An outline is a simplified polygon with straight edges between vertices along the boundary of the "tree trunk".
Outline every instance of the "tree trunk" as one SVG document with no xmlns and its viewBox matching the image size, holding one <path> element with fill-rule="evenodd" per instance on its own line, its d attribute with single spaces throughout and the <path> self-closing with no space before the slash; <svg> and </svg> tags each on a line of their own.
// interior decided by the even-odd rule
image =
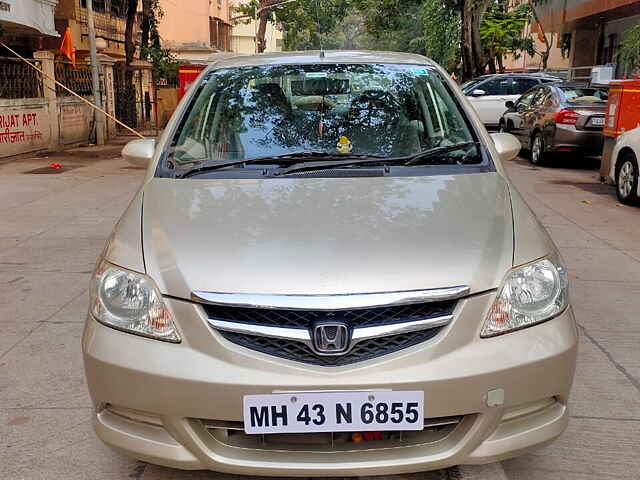
<svg viewBox="0 0 640 480">
<path fill-rule="evenodd" d="M 496 58 L 493 54 L 489 56 L 488 63 L 489 72 L 492 74 L 493 74 L 497 73 L 496 68 Z"/>
<path fill-rule="evenodd" d="M 482 74 L 487 64 L 487 60 L 484 55 L 480 35 L 480 25 L 483 17 L 488 7 L 493 0 L 464 0 L 461 11 L 462 23 L 462 35 L 461 44 L 463 81 L 473 78 Z"/>
<path fill-rule="evenodd" d="M 496 57 L 498 68 L 499 73 L 504 73 L 505 71 L 502 54 L 501 56 L 499 53 Z"/>
<path fill-rule="evenodd" d="M 135 30 L 135 21 L 138 5 L 138 0 L 128 0 L 127 7 L 127 14 L 125 32 L 125 53 L 124 76 L 126 93 L 125 110 L 125 116 L 122 120 L 130 126 L 135 127 L 137 123 L 135 87 L 134 88 L 133 75 L 134 73 L 131 64 L 134 59 L 136 47 L 134 38 Z"/>
<path fill-rule="evenodd" d="M 140 55 L 140 59 L 145 59 L 146 51 L 149 46 L 150 40 L 150 36 L 152 9 L 152 0 L 142 0 L 142 9 L 141 36 Z"/>
<path fill-rule="evenodd" d="M 256 47 L 258 53 L 263 53 L 266 49 L 266 29 L 272 7 L 284 2 L 286 0 L 261 0 L 257 7 L 259 21 L 258 28 L 256 35 Z"/>
<path fill-rule="evenodd" d="M 548 66 L 548 62 L 550 54 L 551 49 L 551 45 L 545 33 L 544 28 L 539 19 L 535 6 L 535 0 L 532 0 L 531 6 L 532 14 L 537 25 L 541 33 L 542 34 L 538 36 L 545 46 L 545 52 L 540 53 L 542 61 L 542 66 L 543 70 L 546 70 Z"/>
</svg>

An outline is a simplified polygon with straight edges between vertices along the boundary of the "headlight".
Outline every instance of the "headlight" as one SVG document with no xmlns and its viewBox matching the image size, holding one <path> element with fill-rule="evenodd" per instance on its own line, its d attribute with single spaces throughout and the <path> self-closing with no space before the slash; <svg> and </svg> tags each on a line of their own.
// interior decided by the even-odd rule
<svg viewBox="0 0 640 480">
<path fill-rule="evenodd" d="M 174 324 L 171 313 L 164 304 L 162 297 L 153 281 L 145 275 L 126 270 L 103 261 L 99 265 L 92 278 L 90 294 L 90 312 L 96 320 L 108 326 L 131 333 L 170 342 L 179 343 L 181 339 Z"/>
<path fill-rule="evenodd" d="M 568 285 L 566 271 L 559 261 L 546 258 L 513 269 L 508 273 L 490 310 L 481 333 L 481 337 L 490 337 L 530 326 L 552 318 L 563 311 L 568 306 Z"/>
</svg>

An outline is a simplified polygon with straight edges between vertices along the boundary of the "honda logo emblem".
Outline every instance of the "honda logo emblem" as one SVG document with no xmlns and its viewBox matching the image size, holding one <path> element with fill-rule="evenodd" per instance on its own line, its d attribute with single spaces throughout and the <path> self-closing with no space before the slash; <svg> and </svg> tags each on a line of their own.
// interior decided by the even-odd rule
<svg viewBox="0 0 640 480">
<path fill-rule="evenodd" d="M 313 325 L 312 330 L 313 347 L 316 353 L 322 355 L 339 355 L 345 353 L 349 348 L 350 339 L 349 328 L 344 322 L 321 321 Z"/>
</svg>

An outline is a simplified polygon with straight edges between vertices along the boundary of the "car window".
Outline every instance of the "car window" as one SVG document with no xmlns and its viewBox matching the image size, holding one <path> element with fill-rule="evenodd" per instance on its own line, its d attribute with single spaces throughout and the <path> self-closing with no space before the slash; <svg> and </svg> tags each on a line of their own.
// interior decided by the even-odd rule
<svg viewBox="0 0 640 480">
<path fill-rule="evenodd" d="M 536 93 L 533 97 L 530 105 L 533 106 L 537 106 L 541 105 L 545 98 L 547 93 L 548 93 L 548 90 L 544 88 L 541 88 L 536 91 Z"/>
<path fill-rule="evenodd" d="M 197 95 L 173 142 L 173 161 L 176 165 L 208 161 L 231 161 L 281 155 L 304 151 L 338 153 L 338 145 L 344 137 L 351 147 L 348 153 L 391 157 L 413 155 L 432 148 L 474 141 L 463 112 L 455 100 L 445 81 L 434 68 L 404 65 L 324 64 L 270 65 L 217 70 L 205 77 Z"/>
<path fill-rule="evenodd" d="M 486 95 L 510 95 L 510 87 L 511 79 L 505 78 L 495 78 L 486 81 L 474 87 L 474 89 L 479 89 L 485 91 Z"/>
<path fill-rule="evenodd" d="M 570 87 L 560 87 L 561 90 L 566 100 L 570 103 L 574 103 L 578 104 L 583 103 L 606 103 L 608 99 L 608 90 L 604 89 L 594 88 Z"/>
<path fill-rule="evenodd" d="M 483 79 L 474 79 L 466 82 L 461 85 L 461 87 L 462 91 L 466 94 L 471 93 L 475 86 L 479 84 L 482 80 Z"/>
<path fill-rule="evenodd" d="M 556 95 L 553 91 L 549 91 L 545 97 L 544 98 L 543 102 L 544 106 L 549 107 L 554 107 L 558 105 L 558 101 Z"/>
<path fill-rule="evenodd" d="M 514 78 L 512 86 L 512 91 L 514 95 L 520 95 L 522 94 L 531 88 L 539 84 L 538 80 L 529 78 Z"/>
<path fill-rule="evenodd" d="M 538 93 L 539 89 L 533 89 L 525 93 L 519 98 L 517 102 L 517 106 L 521 105 L 524 106 L 529 106 L 534 96 Z"/>
</svg>

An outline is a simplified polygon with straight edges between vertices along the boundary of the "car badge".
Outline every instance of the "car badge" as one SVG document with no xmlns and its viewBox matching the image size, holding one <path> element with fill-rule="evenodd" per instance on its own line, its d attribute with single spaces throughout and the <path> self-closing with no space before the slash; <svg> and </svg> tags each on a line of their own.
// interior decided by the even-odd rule
<svg viewBox="0 0 640 480">
<path fill-rule="evenodd" d="M 311 331 L 313 351 L 320 355 L 340 355 L 346 353 L 350 345 L 350 332 L 347 324 L 339 321 L 320 321 L 313 325 Z"/>
</svg>

